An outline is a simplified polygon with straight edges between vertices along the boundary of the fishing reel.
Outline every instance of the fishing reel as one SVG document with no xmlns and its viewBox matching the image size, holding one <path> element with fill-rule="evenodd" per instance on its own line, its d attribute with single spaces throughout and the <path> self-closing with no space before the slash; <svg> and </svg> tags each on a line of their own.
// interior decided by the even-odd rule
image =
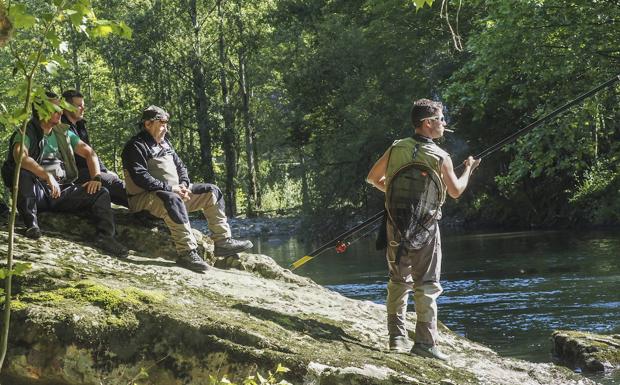
<svg viewBox="0 0 620 385">
<path fill-rule="evenodd" d="M 335 247 L 335 251 L 340 254 L 345 252 L 350 244 L 350 242 L 338 241 Z"/>
</svg>

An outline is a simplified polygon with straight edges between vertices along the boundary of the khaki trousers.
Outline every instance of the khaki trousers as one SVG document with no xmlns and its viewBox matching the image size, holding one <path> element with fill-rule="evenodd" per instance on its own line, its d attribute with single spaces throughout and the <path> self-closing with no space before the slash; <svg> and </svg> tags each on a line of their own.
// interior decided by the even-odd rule
<svg viewBox="0 0 620 385">
<path fill-rule="evenodd" d="M 413 292 L 416 313 L 417 317 L 415 338 L 416 342 L 434 346 L 438 342 L 437 319 L 437 306 L 436 301 L 443 290 L 440 284 L 441 258 L 442 260 L 440 235 L 438 227 L 434 237 L 426 245 L 418 250 L 408 250 L 404 248 L 401 256 L 397 259 L 398 245 L 390 245 L 394 237 L 394 231 L 389 220 L 387 226 L 388 245 L 386 253 L 390 276 L 387 288 L 387 297 L 386 304 L 388 316 L 387 320 L 388 330 L 390 337 L 401 336 L 406 336 L 405 324 L 407 305 L 410 293 Z"/>
<path fill-rule="evenodd" d="M 129 207 L 132 212 L 147 211 L 154 216 L 163 219 L 169 229 L 178 254 L 183 254 L 198 247 L 197 242 L 193 234 L 187 213 L 202 210 L 205 217 L 208 222 L 208 227 L 211 233 L 211 238 L 215 241 L 231 237 L 231 231 L 225 213 L 223 195 L 217 186 L 210 184 L 195 184 L 190 186 L 189 200 L 183 201 L 179 195 L 173 192 L 162 191 L 146 192 L 129 197 Z"/>
</svg>

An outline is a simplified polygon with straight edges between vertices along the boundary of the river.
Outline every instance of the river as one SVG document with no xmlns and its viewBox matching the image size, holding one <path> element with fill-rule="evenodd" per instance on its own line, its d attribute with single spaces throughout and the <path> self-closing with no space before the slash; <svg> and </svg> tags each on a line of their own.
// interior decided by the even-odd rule
<svg viewBox="0 0 620 385">
<path fill-rule="evenodd" d="M 443 270 L 441 283 L 445 291 L 438 301 L 440 320 L 452 330 L 474 341 L 487 345 L 502 355 L 537 362 L 552 362 L 550 334 L 554 329 L 573 329 L 607 334 L 620 332 L 620 231 L 580 232 L 558 231 L 507 232 L 499 233 L 443 233 Z M 348 297 L 384 303 L 386 294 L 386 270 L 383 252 L 374 250 L 374 239 L 370 236 L 352 244 L 343 255 L 330 251 L 307 263 L 296 272 Z M 313 245 L 305 245 L 296 238 L 254 238 L 256 252 L 269 255 L 285 267 L 311 250 Z M 606 384 L 620 384 L 620 370 L 610 374 L 589 376 L 599 382 Z M 414 311 L 410 300 L 409 310 Z"/>
</svg>

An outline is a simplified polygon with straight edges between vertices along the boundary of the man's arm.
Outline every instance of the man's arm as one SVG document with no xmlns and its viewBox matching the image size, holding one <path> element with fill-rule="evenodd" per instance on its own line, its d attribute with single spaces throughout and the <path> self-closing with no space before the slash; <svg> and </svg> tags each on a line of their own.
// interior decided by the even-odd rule
<svg viewBox="0 0 620 385">
<path fill-rule="evenodd" d="M 58 183 L 54 177 L 50 174 L 45 171 L 34 159 L 29 156 L 27 148 L 24 148 L 22 155 L 21 167 L 26 170 L 32 173 L 39 178 L 47 183 L 51 190 L 51 194 L 52 198 L 58 198 L 60 195 L 60 187 Z M 20 143 L 16 143 L 13 148 L 13 159 L 19 159 L 20 154 L 21 144 Z"/>
<path fill-rule="evenodd" d="M 180 184 L 186 186 L 184 187 L 189 187 L 190 183 L 190 181 L 186 167 L 176 152 L 173 152 L 173 161 L 174 161 L 179 179 Z"/>
<path fill-rule="evenodd" d="M 442 178 L 447 187 L 448 194 L 453 198 L 458 198 L 465 190 L 468 184 L 471 173 L 477 168 L 480 163 L 480 159 L 475 160 L 471 155 L 464 162 L 464 170 L 460 177 L 457 177 L 454 171 L 453 164 L 451 158 L 447 157 L 443 160 L 442 167 Z"/>
<path fill-rule="evenodd" d="M 93 179 L 98 175 L 100 179 L 100 172 L 99 161 L 98 157 L 93 149 L 87 144 L 80 139 L 74 149 L 74 152 L 78 155 L 84 158 L 86 161 L 91 179 Z M 98 191 L 101 187 L 101 179 L 97 180 L 92 180 L 85 183 L 83 185 L 86 189 L 87 193 L 92 194 Z"/>
<path fill-rule="evenodd" d="M 389 159 L 389 154 L 390 150 L 388 149 L 382 156 L 382 157 L 378 159 L 369 172 L 366 179 L 366 182 L 372 185 L 376 188 L 385 193 L 386 188 L 385 183 L 385 176 Z"/>
</svg>

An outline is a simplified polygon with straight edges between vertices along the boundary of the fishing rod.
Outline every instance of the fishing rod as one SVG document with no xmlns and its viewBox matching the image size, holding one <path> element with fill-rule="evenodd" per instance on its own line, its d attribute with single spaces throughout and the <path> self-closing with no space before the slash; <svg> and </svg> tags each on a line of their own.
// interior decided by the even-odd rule
<svg viewBox="0 0 620 385">
<path fill-rule="evenodd" d="M 333 247 L 339 253 L 343 253 L 349 245 L 346 241 L 349 237 L 359 231 L 368 227 L 379 219 L 383 217 L 383 211 L 376 214 L 365 221 L 339 235 L 335 238 L 309 253 L 291 264 L 289 268 L 291 271 L 296 269 L 326 251 Z"/>
<path fill-rule="evenodd" d="M 519 138 L 544 122 L 558 115 L 587 98 L 614 84 L 620 80 L 620 73 L 605 82 L 572 100 L 532 123 L 518 130 L 476 155 L 474 159 L 482 159 L 496 152 L 505 146 L 514 142 Z M 365 221 L 339 235 L 335 238 L 303 257 L 292 263 L 289 267 L 290 270 L 294 270 L 326 251 L 334 247 L 337 253 L 343 253 L 351 242 L 347 242 L 347 239 L 356 233 L 370 226 L 383 217 L 385 211 L 381 211 L 376 214 Z M 464 165 L 461 164 L 455 168 L 455 171 Z"/>
</svg>

